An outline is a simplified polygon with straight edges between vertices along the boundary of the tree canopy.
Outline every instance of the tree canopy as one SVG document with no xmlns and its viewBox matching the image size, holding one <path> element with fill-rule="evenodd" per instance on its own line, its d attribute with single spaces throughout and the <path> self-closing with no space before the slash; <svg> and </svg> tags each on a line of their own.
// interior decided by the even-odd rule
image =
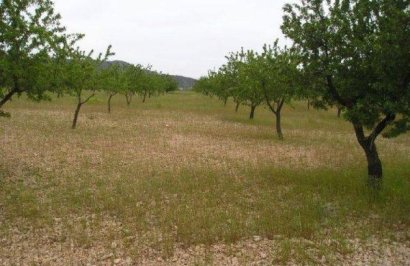
<svg viewBox="0 0 410 266">
<path fill-rule="evenodd" d="M 409 129 L 410 104 L 410 91 L 409 87 L 410 73 L 410 12 L 408 1 L 400 0 L 327 0 L 307 0 L 297 4 L 289 4 L 284 7 L 285 14 L 282 29 L 286 36 L 293 40 L 294 44 L 301 52 L 304 68 L 309 77 L 314 80 L 316 100 L 323 105 L 328 106 L 337 103 L 345 108 L 345 118 L 353 124 L 358 141 L 365 151 L 368 161 L 368 169 L 371 179 L 382 179 L 382 168 L 375 144 L 376 139 L 389 125 L 390 129 L 385 135 L 393 137 Z M 370 130 L 366 136 L 365 129 Z"/>
<path fill-rule="evenodd" d="M 46 98 L 45 92 L 57 89 L 60 85 L 59 80 L 61 72 L 59 66 L 65 59 L 69 49 L 82 35 L 76 34 L 68 35 L 65 29 L 60 23 L 61 18 L 59 14 L 55 13 L 52 2 L 47 0 L 2 0 L 0 6 L 0 109 L 6 103 L 15 95 L 19 95 L 25 92 L 31 99 L 38 100 Z"/>
</svg>

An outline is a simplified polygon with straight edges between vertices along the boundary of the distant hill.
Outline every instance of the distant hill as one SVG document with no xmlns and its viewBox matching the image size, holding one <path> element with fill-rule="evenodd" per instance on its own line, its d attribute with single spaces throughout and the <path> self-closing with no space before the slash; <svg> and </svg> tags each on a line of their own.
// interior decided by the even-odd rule
<svg viewBox="0 0 410 266">
<path fill-rule="evenodd" d="M 197 80 L 192 78 L 176 75 L 169 75 L 172 77 L 177 81 L 178 85 L 181 90 L 188 90 L 192 89 L 195 84 L 197 81 Z M 118 60 L 113 60 L 115 61 L 110 61 L 104 62 L 101 66 L 102 68 L 106 68 L 112 65 L 118 65 L 124 67 L 131 65 L 131 64 L 124 61 Z"/>
<path fill-rule="evenodd" d="M 188 90 L 192 89 L 195 84 L 197 81 L 197 80 L 192 78 L 181 76 L 175 75 L 171 75 L 178 83 L 180 89 L 187 90 Z"/>
</svg>

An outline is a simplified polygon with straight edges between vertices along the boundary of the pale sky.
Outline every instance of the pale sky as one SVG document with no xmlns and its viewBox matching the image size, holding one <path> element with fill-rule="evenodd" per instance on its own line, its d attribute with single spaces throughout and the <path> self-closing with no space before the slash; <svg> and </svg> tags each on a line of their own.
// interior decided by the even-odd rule
<svg viewBox="0 0 410 266">
<path fill-rule="evenodd" d="M 264 43 L 271 43 L 277 38 L 284 39 L 280 29 L 283 13 L 282 8 L 285 3 L 297 1 L 295 0 L 126 0 L 55 0 L 55 8 L 63 17 L 62 21 L 69 31 L 87 34 L 80 44 L 81 48 L 85 50 L 93 49 L 97 52 L 104 52 L 107 46 L 111 44 L 116 55 L 112 59 L 121 60 L 136 64 L 153 65 L 154 69 L 165 73 L 182 75 L 195 78 L 206 75 L 208 70 L 217 68 L 225 62 L 225 55 L 232 51 L 237 51 L 241 48 L 260 50 Z"/>
</svg>

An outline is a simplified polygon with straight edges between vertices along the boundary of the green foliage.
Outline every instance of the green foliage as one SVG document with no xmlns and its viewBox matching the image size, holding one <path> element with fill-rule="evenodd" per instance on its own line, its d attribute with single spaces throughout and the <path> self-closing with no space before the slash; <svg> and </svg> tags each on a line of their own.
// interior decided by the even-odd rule
<svg viewBox="0 0 410 266">
<path fill-rule="evenodd" d="M 163 87 L 166 93 L 173 92 L 178 90 L 178 82 L 172 77 L 168 75 L 165 75 L 163 78 L 164 86 L 165 87 Z"/>
<path fill-rule="evenodd" d="M 64 28 L 60 23 L 60 15 L 55 13 L 52 2 L 47 0 L 5 0 L 0 2 L 0 86 L 5 87 L 7 89 L 0 94 L 0 108 L 15 95 L 27 94 L 29 98 L 36 100 L 41 100 L 47 98 L 45 92 L 56 90 L 59 86 L 62 72 L 60 71 L 59 64 L 64 61 L 69 47 L 82 37 L 81 35 L 67 35 Z"/>
<path fill-rule="evenodd" d="M 276 41 L 273 46 L 264 45 L 262 53 L 258 53 L 251 50 L 232 53 L 225 58 L 229 61 L 216 72 L 209 72 L 208 77 L 201 78 L 196 85 L 195 90 L 211 96 L 215 95 L 226 103 L 228 98 L 232 97 L 237 105 L 237 111 L 240 103 L 251 107 L 251 113 L 250 118 L 253 118 L 254 109 L 263 103 L 267 104 L 268 108 L 276 115 L 276 126 L 279 139 L 283 138 L 281 127 L 281 111 L 285 102 L 290 102 L 293 97 L 297 96 L 302 97 L 303 93 L 300 87 L 302 80 L 302 72 L 300 65 L 300 57 L 297 50 L 285 48 L 281 49 Z"/>
<path fill-rule="evenodd" d="M 320 0 L 310 1 L 285 6 L 284 24 L 282 28 L 287 37 L 291 38 L 302 53 L 305 71 L 316 84 L 314 91 L 318 102 L 324 106 L 329 106 L 336 103 L 346 108 L 346 118 L 354 123 L 362 125 L 370 129 L 374 129 L 382 122 L 385 117 L 390 117 L 389 122 L 398 114 L 403 114 L 403 120 L 399 123 L 392 124 L 396 135 L 407 130 L 409 121 L 410 107 L 410 90 L 409 86 L 410 74 L 410 10 L 406 1 L 384 0 L 367 1 L 361 0 L 326 1 Z"/>
<path fill-rule="evenodd" d="M 83 90 L 90 90 L 94 95 L 95 91 L 104 89 L 105 87 L 111 85 L 110 82 L 108 85 L 105 83 L 109 82 L 106 77 L 106 73 L 100 69 L 101 63 L 107 60 L 109 56 L 114 55 L 111 51 L 111 46 L 109 46 L 106 51 L 104 57 L 101 53 L 97 58 L 93 58 L 93 51 L 86 53 L 78 48 L 70 53 L 64 65 L 64 82 L 65 90 L 68 94 L 77 96 L 79 101 L 82 102 L 81 98 Z"/>
<path fill-rule="evenodd" d="M 151 67 L 144 67 L 140 65 L 122 65 L 112 64 L 101 70 L 99 81 L 103 90 L 107 92 L 110 97 L 111 97 L 117 94 L 121 94 L 126 95 L 128 101 L 130 96 L 137 94 L 142 95 L 146 100 L 146 96 L 152 96 L 174 91 L 178 89 L 178 84 L 171 76 L 151 71 Z"/>
<path fill-rule="evenodd" d="M 284 7 L 285 14 L 282 29 L 286 36 L 293 40 L 295 46 L 300 50 L 303 62 L 304 72 L 312 85 L 307 91 L 314 91 L 313 95 L 317 104 L 325 107 L 335 105 L 344 109 L 344 117 L 353 124 L 357 139 L 364 151 L 368 162 L 368 174 L 371 187 L 379 189 L 382 176 L 382 167 L 375 143 L 377 137 L 391 124 L 390 132 L 383 134 L 389 137 L 394 137 L 410 129 L 410 52 L 410 9 L 407 1 L 398 0 L 307 0 L 297 4 L 289 4 Z M 366 136 L 364 128 L 370 129 L 371 133 Z M 394 122 L 400 116 L 401 120 Z"/>
</svg>

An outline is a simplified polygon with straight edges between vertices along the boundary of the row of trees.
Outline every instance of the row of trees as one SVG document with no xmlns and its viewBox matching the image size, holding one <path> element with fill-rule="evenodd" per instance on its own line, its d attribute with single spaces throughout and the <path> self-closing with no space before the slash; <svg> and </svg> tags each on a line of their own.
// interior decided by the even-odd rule
<svg viewBox="0 0 410 266">
<path fill-rule="evenodd" d="M 228 62 L 217 71 L 210 72 L 208 76 L 201 79 L 195 88 L 208 95 L 214 95 L 226 102 L 230 96 L 238 105 L 245 104 L 251 106 L 251 118 L 257 105 L 265 103 L 276 116 L 278 136 L 282 138 L 280 126 L 280 115 L 283 105 L 293 99 L 306 99 L 316 107 L 321 108 L 337 107 L 339 111 L 344 110 L 344 118 L 351 122 L 357 139 L 365 154 L 368 164 L 369 185 L 379 189 L 382 179 L 382 166 L 376 146 L 376 140 L 380 134 L 386 137 L 395 137 L 410 129 L 410 6 L 407 0 L 304 0 L 297 4 L 287 4 L 284 8 L 284 22 L 282 26 L 283 33 L 294 42 L 291 49 L 280 49 L 276 43 L 271 47 L 266 46 L 261 54 L 250 51 L 235 53 L 227 57 Z"/>
<path fill-rule="evenodd" d="M 3 106 L 15 96 L 25 94 L 32 100 L 50 100 L 53 93 L 60 96 L 66 94 L 76 96 L 77 103 L 71 128 L 76 128 L 79 113 L 82 106 L 95 96 L 97 91 L 105 91 L 108 95 L 108 110 L 111 111 L 111 98 L 118 94 L 124 94 L 129 105 L 134 95 L 141 95 L 144 101 L 148 97 L 177 89 L 177 83 L 171 77 L 152 71 L 150 66 L 145 68 L 139 65 L 120 65 L 110 64 L 106 61 L 113 55 L 110 45 L 105 52 L 95 56 L 93 51 L 87 52 L 80 50 L 77 46 L 78 41 L 85 36 L 81 34 L 68 34 L 64 26 L 60 24 L 61 17 L 54 9 L 53 2 L 49 0 L 5 0 L 0 2 L 0 116 L 11 116 L 2 110 Z"/>
<path fill-rule="evenodd" d="M 207 77 L 202 77 L 195 86 L 196 90 L 210 96 L 216 96 L 226 104 L 227 100 L 231 97 L 236 104 L 236 112 L 242 104 L 250 107 L 250 119 L 254 118 L 256 108 L 264 103 L 274 115 L 276 120 L 276 130 L 279 139 L 283 139 L 281 120 L 283 105 L 292 99 L 303 92 L 299 89 L 300 75 L 300 69 L 298 69 L 300 62 L 300 57 L 294 49 L 280 48 L 277 41 L 271 46 L 264 45 L 262 54 L 250 50 L 233 53 L 226 57 L 228 62 L 217 71 L 211 71 Z"/>
<path fill-rule="evenodd" d="M 68 74 L 68 79 L 63 80 L 63 91 L 60 91 L 60 95 L 65 92 L 76 97 L 77 104 L 72 125 L 73 130 L 76 128 L 79 113 L 82 106 L 95 96 L 98 91 L 107 94 L 107 105 L 108 113 L 111 113 L 111 102 L 114 96 L 121 95 L 125 97 L 127 105 L 130 105 L 134 96 L 140 96 L 145 104 L 147 97 L 155 96 L 177 90 L 178 86 L 177 82 L 170 76 L 152 71 L 150 67 L 145 68 L 139 65 L 108 64 L 104 63 L 106 59 L 111 53 L 109 48 L 102 59 L 101 54 L 97 59 L 93 59 L 90 54 L 84 57 L 84 54 L 80 54 L 80 58 L 71 58 L 68 64 L 63 65 L 68 68 L 62 72 Z"/>
<path fill-rule="evenodd" d="M 142 97 L 142 102 L 145 102 L 147 98 L 177 90 L 178 86 L 177 81 L 170 76 L 152 71 L 150 67 L 145 68 L 140 65 L 127 65 L 111 64 L 111 65 L 101 70 L 101 74 L 99 78 L 103 89 L 108 95 L 108 112 L 111 112 L 111 99 L 118 94 L 125 96 L 128 107 L 136 94 Z"/>
</svg>

